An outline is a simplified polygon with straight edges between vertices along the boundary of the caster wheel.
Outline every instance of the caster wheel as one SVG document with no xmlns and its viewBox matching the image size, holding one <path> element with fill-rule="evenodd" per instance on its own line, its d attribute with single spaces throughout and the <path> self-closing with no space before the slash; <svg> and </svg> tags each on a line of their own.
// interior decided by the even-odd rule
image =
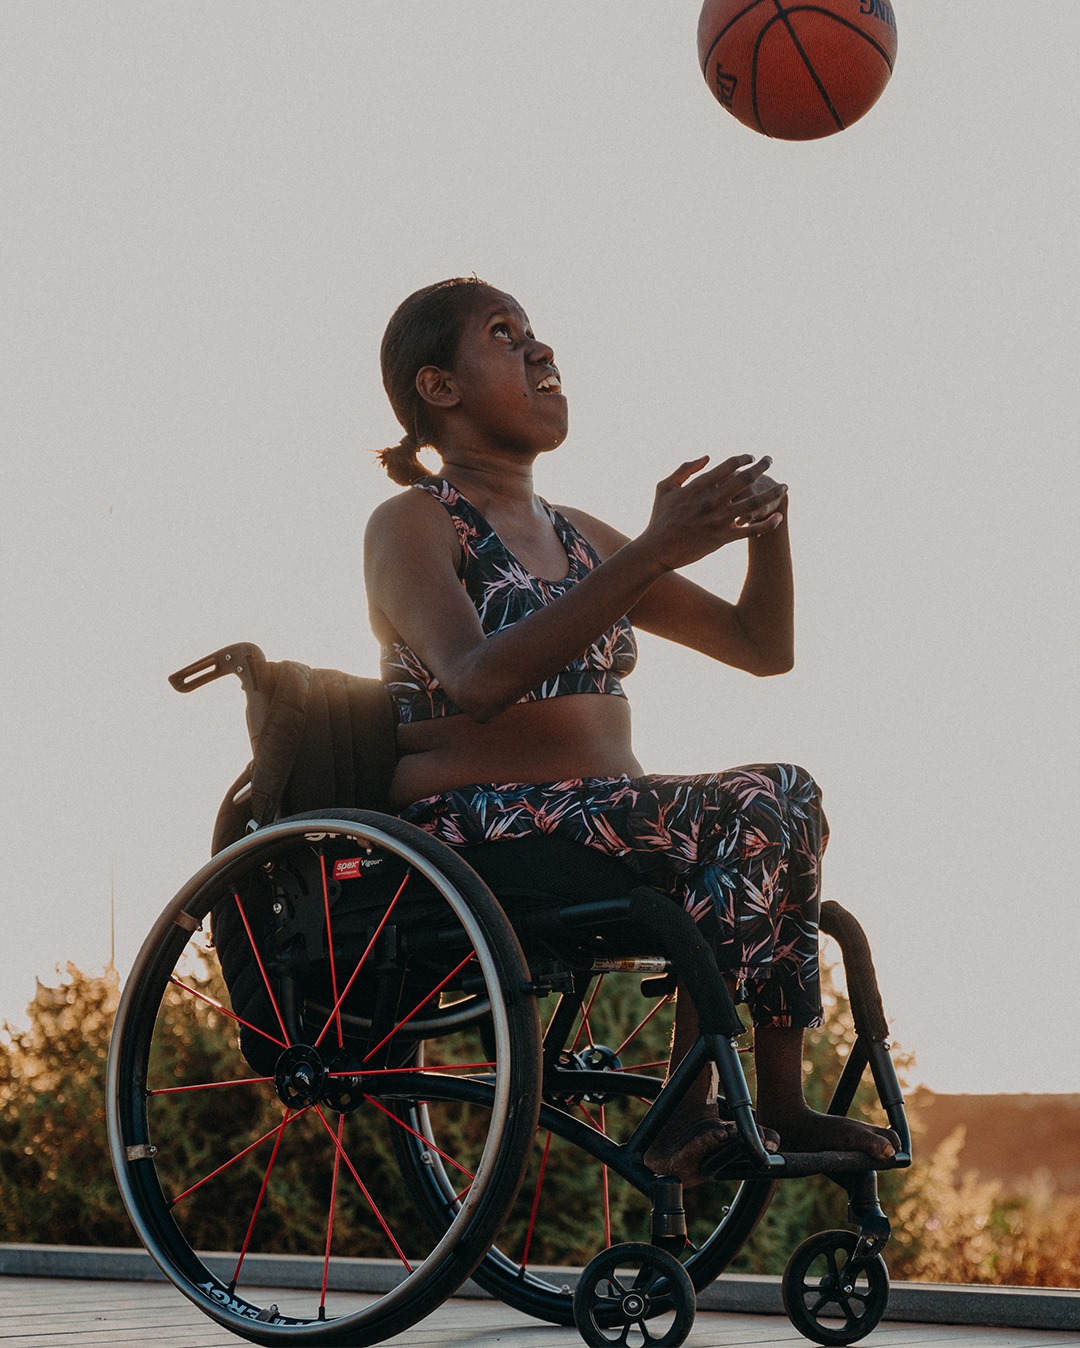
<svg viewBox="0 0 1080 1348">
<path fill-rule="evenodd" d="M 626 1242 L 603 1251 L 587 1265 L 575 1291 L 573 1309 L 578 1329 L 589 1348 L 606 1348 L 610 1345 L 640 1345 L 644 1348 L 676 1348 L 684 1342 L 693 1324 L 696 1309 L 695 1294 L 689 1275 L 675 1257 L 650 1244 Z"/>
<path fill-rule="evenodd" d="M 787 1315 L 796 1329 L 811 1341 L 826 1345 L 844 1345 L 853 1343 L 869 1334 L 878 1324 L 885 1310 L 889 1294 L 889 1278 L 883 1259 L 878 1255 L 854 1268 L 848 1268 L 857 1243 L 857 1237 L 853 1232 L 836 1230 L 819 1233 L 801 1244 L 790 1258 L 782 1280 L 783 1301 Z"/>
</svg>

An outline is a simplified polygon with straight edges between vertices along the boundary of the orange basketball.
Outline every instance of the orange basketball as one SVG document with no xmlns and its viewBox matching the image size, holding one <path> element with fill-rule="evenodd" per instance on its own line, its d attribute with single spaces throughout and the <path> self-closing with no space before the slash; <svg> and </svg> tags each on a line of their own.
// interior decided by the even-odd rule
<svg viewBox="0 0 1080 1348">
<path fill-rule="evenodd" d="M 897 28 L 891 0 L 705 0 L 698 21 L 698 54 L 704 77 L 717 100 L 742 123 L 767 136 L 791 140 L 815 139 L 839 132 L 864 115 L 878 99 L 891 76 L 897 48 Z"/>
</svg>

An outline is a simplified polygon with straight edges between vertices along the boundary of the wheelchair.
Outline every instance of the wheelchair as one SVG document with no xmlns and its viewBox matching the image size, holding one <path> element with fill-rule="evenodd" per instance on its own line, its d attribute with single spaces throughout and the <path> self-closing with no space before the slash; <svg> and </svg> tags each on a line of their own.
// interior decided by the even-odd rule
<svg viewBox="0 0 1080 1348">
<path fill-rule="evenodd" d="M 138 1236 L 170 1281 L 214 1321 L 262 1345 L 375 1344 L 414 1325 L 472 1278 L 495 1298 L 551 1324 L 576 1325 L 587 1344 L 681 1344 L 692 1326 L 696 1295 L 730 1263 L 764 1214 L 778 1181 L 824 1173 L 847 1191 L 851 1229 L 813 1235 L 792 1254 L 781 1286 L 793 1325 L 818 1344 L 850 1344 L 870 1333 L 884 1313 L 890 1284 L 881 1253 L 891 1229 L 878 1201 L 877 1170 L 909 1166 L 912 1148 L 869 948 L 859 924 L 835 902 L 822 905 L 821 925 L 841 946 L 856 1031 L 828 1111 L 846 1115 L 867 1069 L 902 1150 L 873 1169 L 865 1153 L 766 1153 L 735 1041 L 745 1030 L 709 945 L 679 905 L 645 886 L 614 858 L 550 838 L 452 849 L 386 811 L 395 729 L 389 696 L 377 681 L 265 658 L 257 646 L 239 642 L 170 676 L 181 692 L 233 673 L 242 681 L 254 757 L 221 804 L 210 859 L 165 908 L 135 961 L 118 1008 L 107 1069 L 109 1151 L 125 1205 Z M 642 1159 L 689 1084 L 710 1061 L 718 1071 L 721 1115 L 734 1121 L 740 1145 L 719 1153 L 711 1181 L 684 1194 L 679 1181 L 652 1173 Z M 697 1044 L 668 1079 L 660 1023 L 677 983 L 695 1000 L 702 1028 Z M 373 1260 L 383 1291 L 354 1288 L 356 1254 Z"/>
</svg>

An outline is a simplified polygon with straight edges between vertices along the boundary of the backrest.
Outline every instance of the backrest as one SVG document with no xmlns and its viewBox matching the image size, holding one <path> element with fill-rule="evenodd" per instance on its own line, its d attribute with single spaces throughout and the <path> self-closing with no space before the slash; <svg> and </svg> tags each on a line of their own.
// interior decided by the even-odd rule
<svg viewBox="0 0 1080 1348">
<path fill-rule="evenodd" d="M 221 802 L 214 830 L 211 852 L 215 853 L 244 835 L 253 820 L 258 827 L 285 815 L 332 807 L 387 810 L 386 797 L 396 761 L 394 709 L 381 681 L 287 661 L 272 662 L 252 643 L 235 643 L 171 675 L 169 681 L 178 691 L 187 692 L 232 672 L 239 677 L 247 698 L 246 713 L 253 758 Z"/>
</svg>

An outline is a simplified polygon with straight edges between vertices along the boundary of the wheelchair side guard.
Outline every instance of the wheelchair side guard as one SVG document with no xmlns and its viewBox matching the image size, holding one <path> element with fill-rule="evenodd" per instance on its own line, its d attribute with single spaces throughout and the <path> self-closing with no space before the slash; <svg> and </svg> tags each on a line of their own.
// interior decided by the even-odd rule
<svg viewBox="0 0 1080 1348">
<path fill-rule="evenodd" d="M 889 1050 L 888 1029 L 870 949 L 864 930 L 855 917 L 834 900 L 822 903 L 820 924 L 822 932 L 832 936 L 840 945 L 856 1032 L 856 1038 L 827 1111 L 838 1116 L 847 1114 L 864 1071 L 869 1064 L 880 1102 L 885 1110 L 891 1127 L 900 1138 L 901 1148 L 886 1168 L 904 1168 L 911 1165 L 912 1143 L 900 1086 Z"/>
</svg>

